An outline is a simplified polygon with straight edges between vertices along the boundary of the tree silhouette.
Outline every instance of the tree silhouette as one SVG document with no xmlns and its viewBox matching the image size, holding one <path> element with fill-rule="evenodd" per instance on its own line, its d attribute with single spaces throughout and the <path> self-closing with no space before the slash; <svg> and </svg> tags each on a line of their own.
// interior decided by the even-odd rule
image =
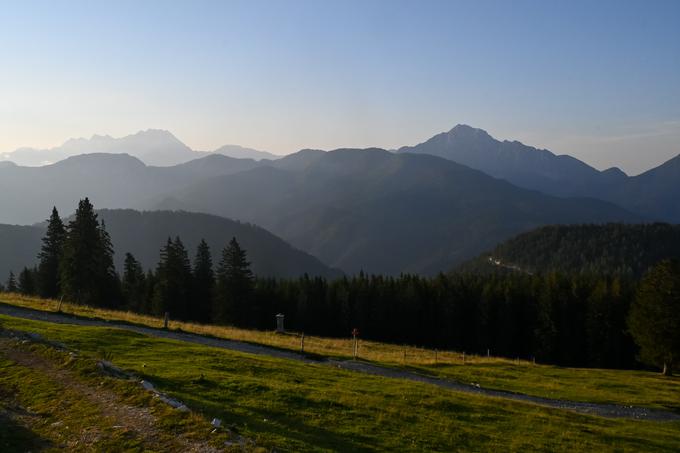
<svg viewBox="0 0 680 453">
<path fill-rule="evenodd" d="M 66 231 L 63 223 L 55 206 L 53 208 L 52 213 L 48 221 L 46 233 L 42 240 L 42 246 L 39 254 L 38 277 L 39 294 L 43 297 L 48 298 L 56 298 L 60 293 L 60 275 L 59 268 Z"/>
<path fill-rule="evenodd" d="M 640 348 L 640 358 L 647 363 L 661 366 L 665 375 L 672 375 L 674 360 L 680 357 L 680 260 L 664 260 L 652 268 L 642 280 L 637 296 L 631 308 L 629 319 L 630 331 Z"/>
<path fill-rule="evenodd" d="M 222 322 L 243 324 L 249 320 L 251 312 L 251 301 L 253 293 L 253 275 L 250 269 L 250 264 L 247 260 L 246 253 L 240 246 L 234 236 L 223 251 L 217 272 L 217 280 L 215 309 L 217 319 Z"/>
</svg>

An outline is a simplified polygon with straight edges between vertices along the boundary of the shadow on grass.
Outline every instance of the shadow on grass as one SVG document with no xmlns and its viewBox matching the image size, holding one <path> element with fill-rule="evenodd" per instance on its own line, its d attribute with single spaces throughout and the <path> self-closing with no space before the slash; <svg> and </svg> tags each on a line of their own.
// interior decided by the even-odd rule
<svg viewBox="0 0 680 453">
<path fill-rule="evenodd" d="M 339 451 L 375 451 L 367 446 L 372 444 L 371 439 L 354 432 L 344 435 L 305 421 L 305 411 L 325 409 L 331 412 L 344 412 L 350 409 L 339 403 L 332 404 L 310 400 L 299 394 L 273 395 L 265 385 L 260 392 L 253 388 L 231 389 L 235 393 L 243 392 L 264 402 L 271 398 L 276 398 L 285 411 L 251 404 L 247 405 L 239 401 L 238 395 L 233 395 L 217 382 L 205 379 L 208 392 L 193 392 L 204 385 L 198 381 L 188 381 L 157 376 L 143 376 L 155 384 L 158 390 L 180 400 L 189 407 L 204 414 L 207 418 L 217 417 L 221 419 L 224 425 L 237 434 L 242 434 L 248 437 L 254 433 L 265 433 L 261 436 L 264 444 L 268 443 L 270 439 L 285 439 L 284 450 L 293 450 L 311 445 L 318 448 Z M 194 397 L 194 393 L 203 395 Z M 236 410 L 230 411 L 231 406 Z"/>
<path fill-rule="evenodd" d="M 10 417 L 0 409 L 0 451 L 7 452 L 19 452 L 34 451 L 52 448 L 54 445 L 48 440 L 42 437 L 33 431 L 23 426 Z"/>
</svg>

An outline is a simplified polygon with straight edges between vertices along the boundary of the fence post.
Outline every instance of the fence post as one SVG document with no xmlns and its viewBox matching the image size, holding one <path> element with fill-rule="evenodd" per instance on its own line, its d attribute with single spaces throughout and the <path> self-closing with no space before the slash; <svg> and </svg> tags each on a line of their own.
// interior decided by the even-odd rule
<svg viewBox="0 0 680 453">
<path fill-rule="evenodd" d="M 304 331 L 301 336 L 300 352 L 303 353 L 304 353 L 304 340 L 305 338 Z"/>
<path fill-rule="evenodd" d="M 63 294 L 60 298 L 57 309 L 58 314 L 59 313 L 61 313 L 61 309 L 63 300 Z"/>
<path fill-rule="evenodd" d="M 168 329 L 169 317 L 169 312 L 165 312 L 164 319 L 164 329 Z"/>
<path fill-rule="evenodd" d="M 466 354 L 464 351 L 462 355 L 463 364 L 466 364 Z"/>
</svg>

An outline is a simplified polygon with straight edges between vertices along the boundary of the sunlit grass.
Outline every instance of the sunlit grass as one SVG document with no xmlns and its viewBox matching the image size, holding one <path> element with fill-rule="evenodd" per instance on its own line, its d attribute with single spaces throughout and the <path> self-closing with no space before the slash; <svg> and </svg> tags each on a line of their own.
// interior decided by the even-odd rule
<svg viewBox="0 0 680 453">
<path fill-rule="evenodd" d="M 151 337 L 115 328 L 89 327 L 55 324 L 0 316 L 0 327 L 35 332 L 50 340 L 60 342 L 86 356 L 95 357 L 105 353 L 120 367 L 154 383 L 156 387 L 183 401 L 192 408 L 202 412 L 205 418 L 218 417 L 234 431 L 256 441 L 259 446 L 280 451 L 675 451 L 680 450 L 680 423 L 605 419 L 508 400 L 460 393 L 425 384 L 354 373 L 323 365 L 241 353 L 210 347 Z"/>
<path fill-rule="evenodd" d="M 361 340 L 359 344 L 359 358 L 387 366 L 405 368 L 418 372 L 469 383 L 478 384 L 484 387 L 558 399 L 640 406 L 680 411 L 680 377 L 664 377 L 659 374 L 644 371 L 571 368 L 535 364 L 529 361 L 472 355 L 454 351 L 446 351 Z M 300 351 L 300 337 L 294 333 L 278 334 L 273 331 L 250 330 L 227 326 L 205 325 L 171 321 L 168 328 L 204 335 L 264 345 L 294 351 Z M 107 310 L 65 303 L 60 306 L 62 312 L 79 316 L 119 321 L 157 328 L 163 327 L 163 319 L 122 311 Z M 305 353 L 348 359 L 352 357 L 353 339 L 328 338 L 305 336 L 304 347 Z M 60 301 L 26 297 L 7 293 L 0 295 L 0 302 L 46 311 L 56 311 Z"/>
</svg>

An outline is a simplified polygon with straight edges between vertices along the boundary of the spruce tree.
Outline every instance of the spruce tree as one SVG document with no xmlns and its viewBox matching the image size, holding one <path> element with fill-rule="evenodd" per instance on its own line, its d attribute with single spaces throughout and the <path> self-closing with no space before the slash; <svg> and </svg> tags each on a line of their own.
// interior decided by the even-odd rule
<svg viewBox="0 0 680 453">
<path fill-rule="evenodd" d="M 209 246 L 202 238 L 198 246 L 194 262 L 193 275 L 193 292 L 192 297 L 194 310 L 191 314 L 191 318 L 205 324 L 211 320 L 211 311 L 214 289 L 214 275 L 211 254 Z"/>
<path fill-rule="evenodd" d="M 234 237 L 223 251 L 217 274 L 217 282 L 215 304 L 215 311 L 217 319 L 221 322 L 243 325 L 249 321 L 252 297 L 254 284 L 250 264 L 247 260 L 245 251 L 240 246 Z"/>
<path fill-rule="evenodd" d="M 135 312 L 143 312 L 145 303 L 146 293 L 146 278 L 141 265 L 134 257 L 131 253 L 126 253 L 124 264 L 124 269 L 121 288 L 123 298 L 128 309 Z"/>
<path fill-rule="evenodd" d="M 76 303 L 98 306 L 112 306 L 118 297 L 118 284 L 113 261 L 113 251 L 110 238 L 103 224 L 99 223 L 93 207 L 88 198 L 80 201 L 73 220 L 69 222 L 63 248 L 62 260 L 60 264 L 60 284 L 63 295 L 68 299 Z"/>
<path fill-rule="evenodd" d="M 15 277 L 13 271 L 10 271 L 6 287 L 6 291 L 11 293 L 18 292 L 18 288 Z"/>
<path fill-rule="evenodd" d="M 629 320 L 630 331 L 635 341 L 640 348 L 640 359 L 652 365 L 657 365 L 661 367 L 664 375 L 672 375 L 674 362 L 680 358 L 680 260 L 664 260 L 650 270 L 642 280 L 636 297 L 630 311 Z"/>
<path fill-rule="evenodd" d="M 161 315 L 165 312 L 169 312 L 172 318 L 185 320 L 189 318 L 191 302 L 191 267 L 187 252 L 178 236 L 173 242 L 169 237 L 162 251 L 156 274 L 153 302 L 153 310 L 155 314 Z"/>
<path fill-rule="evenodd" d="M 46 233 L 42 240 L 42 246 L 39 254 L 38 277 L 39 294 L 43 297 L 48 298 L 55 298 L 59 296 L 60 292 L 60 280 L 59 265 L 61 258 L 63 245 L 66 233 L 64 225 L 55 206 L 53 208 L 52 213 L 48 221 Z"/>
<path fill-rule="evenodd" d="M 145 277 L 145 283 L 143 305 L 139 308 L 142 313 L 150 314 L 154 313 L 153 308 L 153 304 L 154 292 L 156 284 L 156 278 L 154 272 L 149 268 Z"/>
<path fill-rule="evenodd" d="M 35 275 L 35 270 L 24 267 L 22 271 L 20 272 L 18 280 L 18 290 L 21 294 L 28 295 L 32 295 L 36 294 Z"/>
</svg>

